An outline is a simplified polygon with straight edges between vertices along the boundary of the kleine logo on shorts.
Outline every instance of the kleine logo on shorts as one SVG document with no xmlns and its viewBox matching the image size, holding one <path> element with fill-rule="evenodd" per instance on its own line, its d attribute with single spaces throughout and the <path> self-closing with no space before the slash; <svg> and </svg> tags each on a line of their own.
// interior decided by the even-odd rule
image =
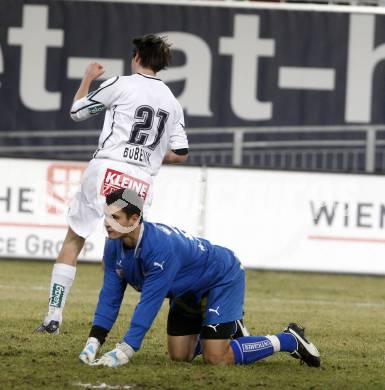
<svg viewBox="0 0 385 390">
<path fill-rule="evenodd" d="M 105 196 L 119 189 L 124 188 L 128 188 L 136 192 L 139 196 L 145 200 L 148 192 L 149 187 L 149 183 L 121 172 L 108 168 L 106 171 L 103 183 L 101 190 L 101 195 Z"/>
<path fill-rule="evenodd" d="M 82 175 L 86 167 L 86 164 L 54 163 L 47 168 L 47 193 L 48 197 L 47 204 L 47 211 L 51 214 L 62 214 L 67 211 L 68 205 L 74 196 L 81 182 Z"/>
</svg>

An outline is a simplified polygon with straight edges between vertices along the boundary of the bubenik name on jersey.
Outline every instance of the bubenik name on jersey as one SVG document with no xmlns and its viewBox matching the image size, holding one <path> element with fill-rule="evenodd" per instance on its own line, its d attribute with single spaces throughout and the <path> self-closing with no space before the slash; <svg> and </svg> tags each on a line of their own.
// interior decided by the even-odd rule
<svg viewBox="0 0 385 390">
<path fill-rule="evenodd" d="M 123 152 L 123 157 L 127 159 L 142 163 L 144 163 L 149 166 L 150 165 L 150 161 L 151 153 L 147 151 L 143 150 L 143 148 L 141 147 L 136 146 L 134 147 L 126 147 Z"/>
</svg>

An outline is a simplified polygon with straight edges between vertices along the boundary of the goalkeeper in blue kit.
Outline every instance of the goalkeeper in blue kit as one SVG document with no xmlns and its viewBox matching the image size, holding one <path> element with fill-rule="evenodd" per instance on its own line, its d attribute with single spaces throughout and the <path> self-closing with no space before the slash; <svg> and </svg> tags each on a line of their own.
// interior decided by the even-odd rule
<svg viewBox="0 0 385 390">
<path fill-rule="evenodd" d="M 167 324 L 169 358 L 178 361 L 189 361 L 202 352 L 204 361 L 211 364 L 249 364 L 269 356 L 276 352 L 287 352 L 311 366 L 320 367 L 320 356 L 316 347 L 305 337 L 303 328 L 295 323 L 289 324 L 281 333 L 265 336 L 249 336 L 242 323 L 245 286 L 245 271 L 232 250 L 211 244 L 208 240 L 193 237 L 180 229 L 161 224 L 144 222 L 141 217 L 142 200 L 132 191 L 122 189 L 107 195 L 106 227 L 109 238 L 106 242 L 104 254 L 104 280 L 90 333 L 85 346 L 79 357 L 86 364 L 116 367 L 127 363 L 140 348 L 146 333 L 150 328 L 165 298 L 169 298 L 170 305 Z M 140 300 L 133 312 L 128 330 L 116 348 L 96 359 L 98 352 L 117 318 L 127 284 L 141 292 Z"/>
</svg>

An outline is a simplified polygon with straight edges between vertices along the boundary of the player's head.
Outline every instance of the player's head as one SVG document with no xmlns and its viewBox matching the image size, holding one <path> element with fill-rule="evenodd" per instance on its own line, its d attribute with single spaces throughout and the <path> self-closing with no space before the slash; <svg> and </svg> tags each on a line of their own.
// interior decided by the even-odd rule
<svg viewBox="0 0 385 390">
<path fill-rule="evenodd" d="M 111 193 L 106 196 L 106 205 L 105 212 L 106 216 L 105 221 L 106 230 L 110 239 L 115 239 L 122 238 L 136 229 L 142 221 L 143 199 L 138 196 L 137 193 L 129 189 L 120 189 Z"/>
<path fill-rule="evenodd" d="M 132 42 L 134 47 L 133 52 L 132 69 L 134 73 L 139 65 L 144 68 L 151 69 L 155 73 L 167 67 L 171 60 L 171 51 L 170 49 L 171 45 L 167 43 L 165 37 L 160 37 L 153 34 L 149 34 L 141 37 L 134 38 Z"/>
</svg>

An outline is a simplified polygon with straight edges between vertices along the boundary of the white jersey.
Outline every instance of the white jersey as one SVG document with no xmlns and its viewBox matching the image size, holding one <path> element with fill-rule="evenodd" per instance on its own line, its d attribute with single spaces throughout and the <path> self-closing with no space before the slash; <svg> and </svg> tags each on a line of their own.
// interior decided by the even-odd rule
<svg viewBox="0 0 385 390">
<path fill-rule="evenodd" d="M 130 76 L 115 77 L 107 80 L 95 91 L 90 93 L 85 97 L 74 102 L 71 111 L 72 120 L 79 121 L 84 120 L 106 110 L 102 133 L 100 134 L 98 148 L 93 157 L 124 162 L 138 166 L 151 175 L 156 175 L 167 151 L 188 148 L 187 136 L 184 130 L 184 117 L 182 108 L 170 90 L 160 79 L 146 75 L 138 73 Z"/>
</svg>

